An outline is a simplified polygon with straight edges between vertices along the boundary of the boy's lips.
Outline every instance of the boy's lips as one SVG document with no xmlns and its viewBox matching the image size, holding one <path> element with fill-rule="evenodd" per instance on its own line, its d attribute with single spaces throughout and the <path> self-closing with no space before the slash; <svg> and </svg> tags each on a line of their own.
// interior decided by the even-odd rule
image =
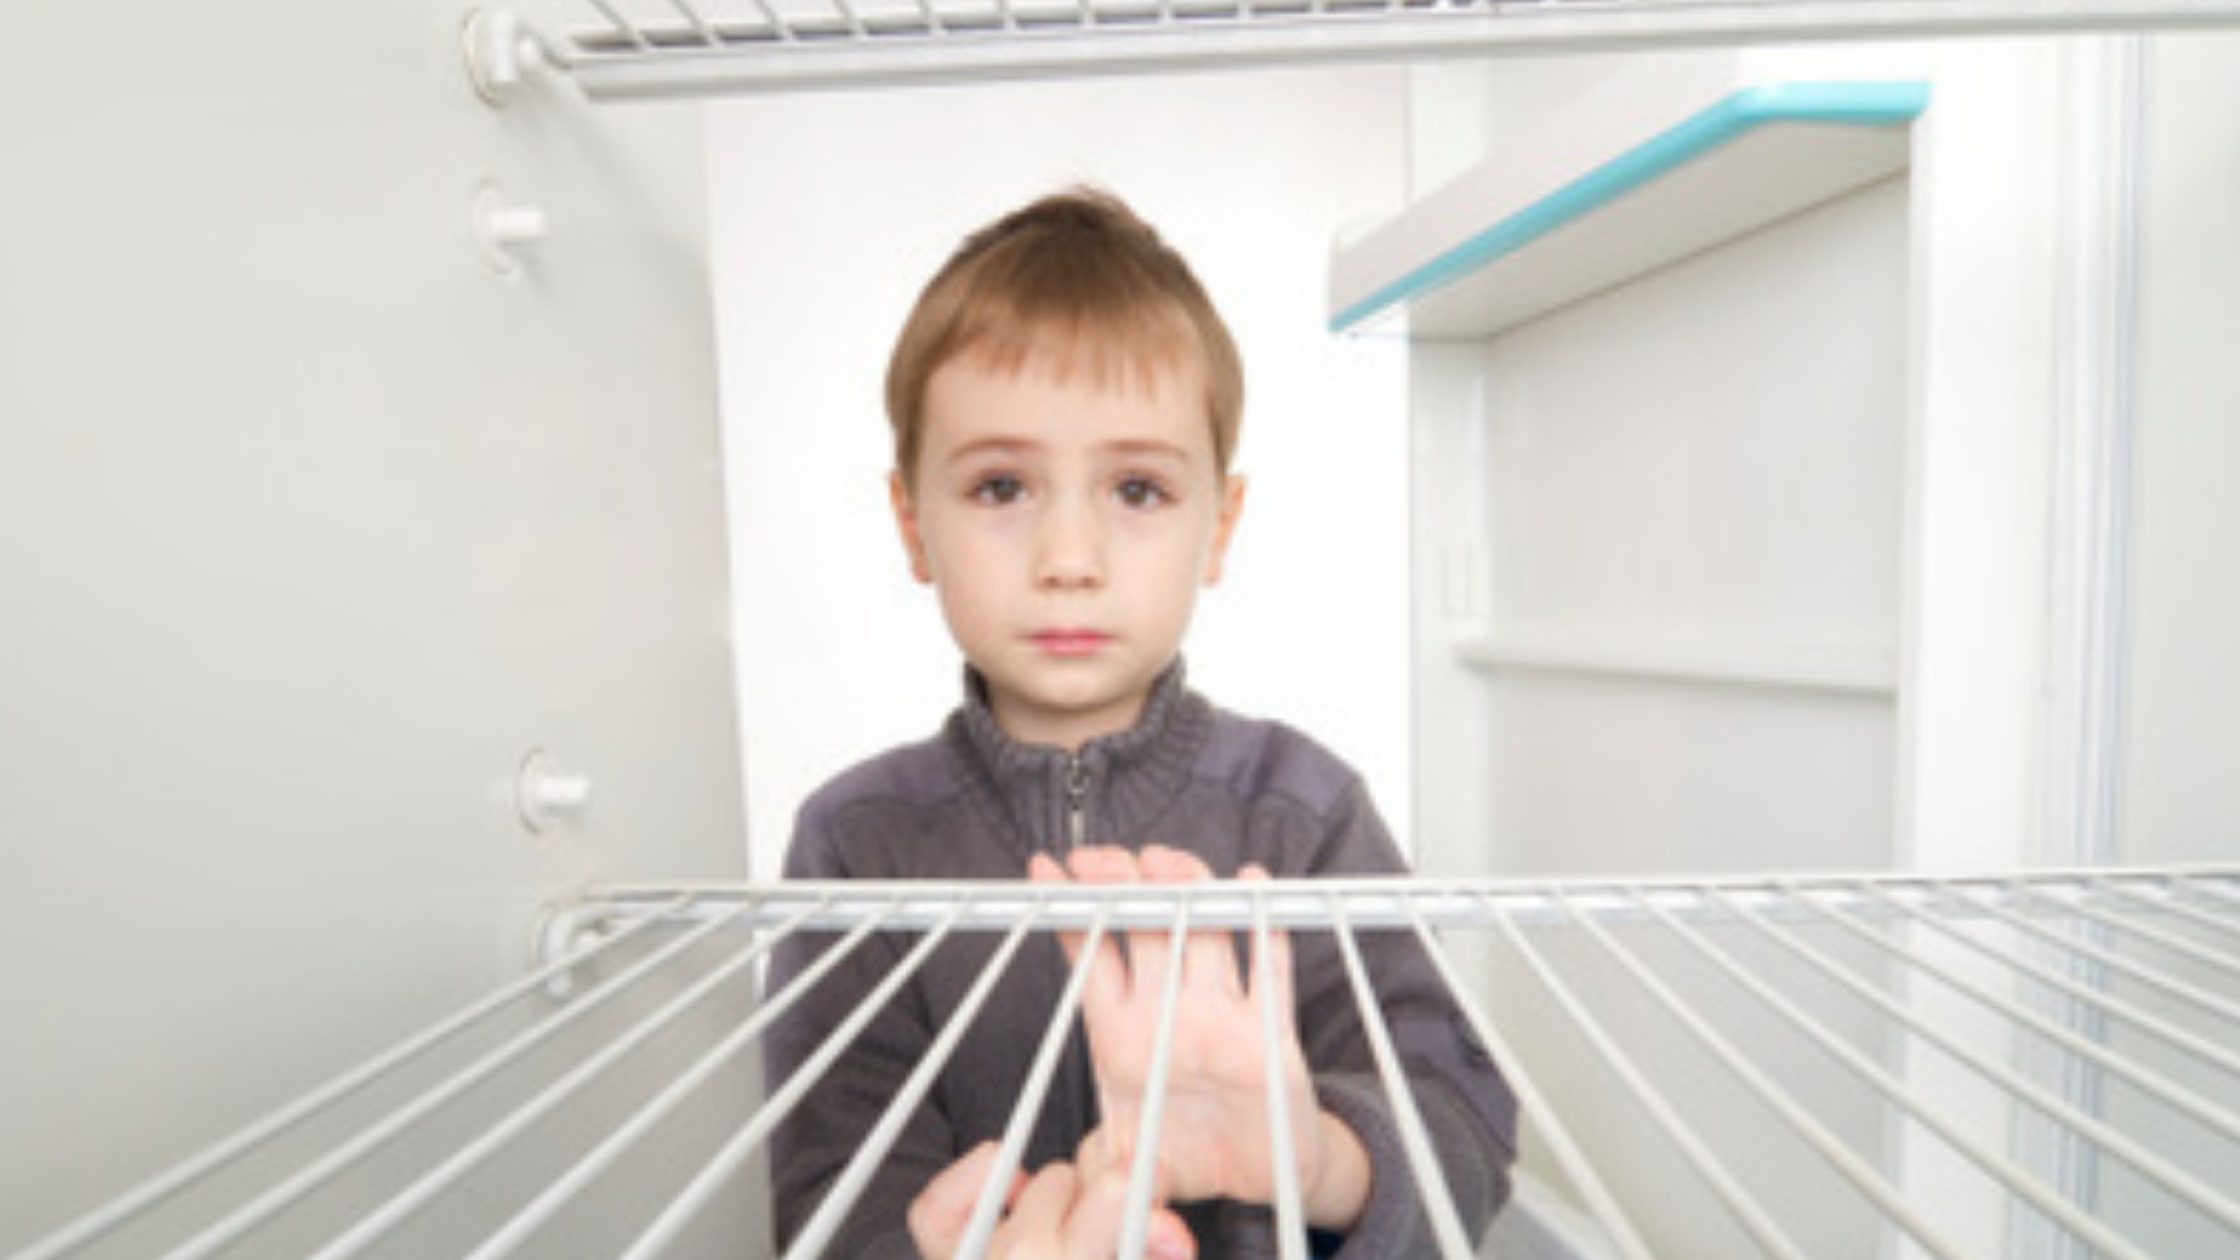
<svg viewBox="0 0 2240 1260">
<path fill-rule="evenodd" d="M 1032 632 L 1028 638 L 1039 650 L 1053 655 L 1068 656 L 1086 655 L 1096 652 L 1110 641 L 1111 636 L 1100 631 L 1074 628 L 1055 628 Z"/>
</svg>

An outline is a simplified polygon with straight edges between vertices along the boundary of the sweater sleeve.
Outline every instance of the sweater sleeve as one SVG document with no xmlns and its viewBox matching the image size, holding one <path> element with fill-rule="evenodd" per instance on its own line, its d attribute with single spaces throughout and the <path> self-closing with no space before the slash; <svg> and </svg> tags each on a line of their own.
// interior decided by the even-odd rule
<svg viewBox="0 0 2240 1260">
<path fill-rule="evenodd" d="M 932 1021 L 908 986 L 887 1003 L 775 1126 L 770 1139 L 772 1212 L 778 1250 L 783 1250 L 806 1224 L 928 1047 Z M 765 992 L 767 1003 L 787 1002 L 764 1041 L 765 1097 L 772 1096 L 820 1052 L 824 1044 L 911 948 L 911 937 L 877 932 L 865 937 L 820 976 L 810 975 L 844 936 L 825 932 L 789 934 L 773 951 Z M 826 1248 L 824 1254 L 887 1260 L 913 1260 L 917 1253 L 905 1226 L 908 1206 L 927 1181 L 949 1163 L 952 1140 L 938 1108 L 920 1106 Z M 825 821 L 805 808 L 786 861 L 787 878 L 839 879 L 861 874 L 847 869 Z"/>
<path fill-rule="evenodd" d="M 1362 931 L 1355 939 L 1399 1060 L 1463 1224 L 1476 1241 L 1509 1195 L 1517 1122 L 1515 1095 L 1462 1016 L 1418 939 L 1410 932 Z M 1362 1214 L 1335 1254 L 1347 1260 L 1434 1253 L 1434 1235 L 1404 1149 L 1392 1100 L 1374 1061 L 1345 962 L 1330 932 L 1293 933 L 1299 1033 L 1320 1104 L 1354 1131 L 1367 1151 L 1372 1172 L 1371 1194 Z M 1358 779 L 1353 780 L 1319 821 L 1310 875 L 1397 874 L 1407 868 Z"/>
</svg>

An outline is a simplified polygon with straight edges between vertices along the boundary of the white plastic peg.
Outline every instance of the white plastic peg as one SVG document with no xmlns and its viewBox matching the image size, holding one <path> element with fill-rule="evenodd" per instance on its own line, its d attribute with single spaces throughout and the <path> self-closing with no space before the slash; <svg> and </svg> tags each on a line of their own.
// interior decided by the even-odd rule
<svg viewBox="0 0 2240 1260">
<path fill-rule="evenodd" d="M 533 833 L 542 834 L 560 823 L 578 818 L 588 809 L 592 793 L 592 782 L 587 776 L 556 770 L 542 749 L 528 753 L 521 766 L 516 784 L 516 807 L 523 825 Z"/>
<path fill-rule="evenodd" d="M 509 202 L 495 187 L 485 184 L 477 194 L 473 211 L 474 235 L 487 263 L 498 275 L 511 279 L 522 273 L 520 250 L 545 240 L 548 230 L 547 215 L 541 206 Z"/>
</svg>

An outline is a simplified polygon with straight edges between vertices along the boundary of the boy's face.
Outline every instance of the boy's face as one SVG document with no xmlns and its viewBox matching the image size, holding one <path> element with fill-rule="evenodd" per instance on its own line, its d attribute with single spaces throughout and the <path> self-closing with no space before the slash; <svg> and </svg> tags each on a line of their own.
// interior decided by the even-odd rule
<svg viewBox="0 0 2240 1260">
<path fill-rule="evenodd" d="M 918 467 L 910 485 L 896 473 L 890 492 L 915 576 L 936 586 L 949 629 L 968 659 L 985 676 L 996 720 L 1015 739 L 1070 748 L 1133 725 L 1158 674 L 1174 659 L 1200 587 L 1215 582 L 1242 504 L 1242 481 L 1217 471 L 1199 369 L 1181 364 L 1148 380 L 1104 384 L 1087 373 L 1060 374 L 1046 361 L 1030 359 L 1016 371 L 1002 371 L 969 354 L 942 365 L 927 382 Z"/>
</svg>

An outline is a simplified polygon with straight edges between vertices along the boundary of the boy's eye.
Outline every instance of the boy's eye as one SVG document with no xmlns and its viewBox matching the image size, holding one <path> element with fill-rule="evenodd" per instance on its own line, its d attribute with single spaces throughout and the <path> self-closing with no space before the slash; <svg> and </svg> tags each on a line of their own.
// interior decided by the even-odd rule
<svg viewBox="0 0 2240 1260">
<path fill-rule="evenodd" d="M 1169 497 L 1163 487 L 1154 479 L 1139 477 L 1131 477 L 1121 480 L 1115 492 L 1124 505 L 1131 508 L 1145 508 L 1157 506 L 1167 501 Z"/>
<path fill-rule="evenodd" d="M 1009 474 L 992 474 L 979 480 L 972 488 L 971 497 L 978 501 L 993 505 L 1006 505 L 1014 502 L 1024 493 L 1024 485 L 1019 477 Z"/>
</svg>

